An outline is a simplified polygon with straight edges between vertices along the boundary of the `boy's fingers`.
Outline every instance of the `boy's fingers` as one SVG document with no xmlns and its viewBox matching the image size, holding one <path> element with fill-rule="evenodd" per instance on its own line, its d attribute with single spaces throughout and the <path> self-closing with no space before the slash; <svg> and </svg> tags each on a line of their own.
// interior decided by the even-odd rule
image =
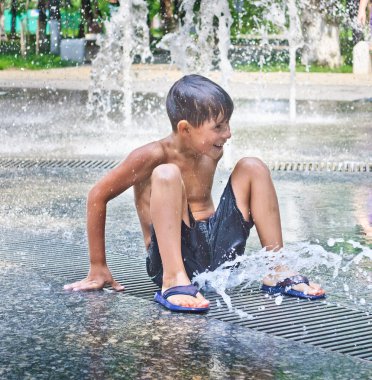
<svg viewBox="0 0 372 380">
<path fill-rule="evenodd" d="M 87 281 L 81 284 L 73 289 L 74 291 L 83 290 L 98 290 L 103 288 L 104 287 L 104 283 L 92 280 L 93 281 Z"/>
<path fill-rule="evenodd" d="M 74 283 L 64 285 L 63 289 L 68 290 L 78 291 L 83 290 L 81 291 L 90 290 L 98 290 L 103 288 L 105 284 L 105 282 L 85 279 Z M 113 279 L 111 282 L 107 282 L 107 284 L 111 285 L 114 290 L 117 291 L 121 291 L 125 290 L 125 287 Z"/>
<path fill-rule="evenodd" d="M 63 289 L 64 288 L 66 290 L 70 290 L 78 286 L 79 286 L 82 281 L 80 281 L 73 283 L 64 285 Z"/>
<path fill-rule="evenodd" d="M 85 280 L 83 280 L 73 283 L 65 285 L 64 288 L 66 290 L 75 290 L 73 291 L 80 290 L 90 290 L 99 289 L 103 287 L 104 285 L 104 283 L 100 284 L 98 281 L 83 279 Z"/>
<path fill-rule="evenodd" d="M 112 283 L 111 284 L 111 285 L 115 291 L 121 291 L 125 290 L 125 287 L 116 281 L 114 279 Z"/>
</svg>

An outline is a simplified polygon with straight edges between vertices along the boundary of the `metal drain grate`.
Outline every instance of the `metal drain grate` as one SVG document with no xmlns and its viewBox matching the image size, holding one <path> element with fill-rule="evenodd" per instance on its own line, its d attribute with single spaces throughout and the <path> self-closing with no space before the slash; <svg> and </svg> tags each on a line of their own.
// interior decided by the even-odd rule
<svg viewBox="0 0 372 380">
<path fill-rule="evenodd" d="M 114 167 L 121 161 L 115 160 L 108 160 L 76 159 L 34 159 L 12 158 L 7 159 L 5 158 L 0 158 L 0 168 L 15 168 L 19 169 L 30 168 L 76 168 L 109 169 Z"/>
<path fill-rule="evenodd" d="M 372 360 L 372 318 L 368 313 L 334 305 L 321 301 L 309 301 L 286 297 L 281 305 L 276 305 L 273 299 L 264 295 L 256 288 L 236 289 L 229 292 L 234 307 L 252 316 L 254 318 L 242 318 L 231 312 L 225 307 L 221 297 L 214 293 L 206 293 L 207 298 L 211 301 L 211 309 L 207 317 L 243 326 L 284 338 L 302 342 L 340 353 L 366 360 Z M 6 230 L 2 232 L 3 240 L 0 246 L 0 254 L 3 260 L 7 260 L 34 269 L 42 275 L 55 278 L 63 277 L 64 281 L 75 281 L 86 275 L 88 269 L 86 249 L 83 245 L 64 241 L 56 236 L 47 235 L 27 236 L 20 237 L 19 233 Z M 115 278 L 126 285 L 126 294 L 152 300 L 154 292 L 157 288 L 148 278 L 145 267 L 145 258 L 141 256 L 113 255 L 108 253 L 107 260 Z"/>
<path fill-rule="evenodd" d="M 119 160 L 85 159 L 39 159 L 17 158 L 0 158 L 0 168 L 14 168 L 18 169 L 35 168 L 67 168 L 98 169 L 110 169 L 119 164 Z M 345 162 L 296 162 L 277 161 L 267 163 L 268 167 L 273 171 L 296 171 L 349 172 L 372 172 L 372 163 L 344 161 Z"/>
<path fill-rule="evenodd" d="M 372 163 L 348 162 L 283 162 L 279 162 L 277 161 L 268 163 L 268 167 L 273 171 L 312 171 L 335 172 L 372 172 Z"/>
</svg>

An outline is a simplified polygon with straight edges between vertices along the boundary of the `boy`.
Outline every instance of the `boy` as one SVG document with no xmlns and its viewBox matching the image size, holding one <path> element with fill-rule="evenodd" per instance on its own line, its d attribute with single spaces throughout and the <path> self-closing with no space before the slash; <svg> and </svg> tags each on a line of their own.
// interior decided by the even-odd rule
<svg viewBox="0 0 372 380">
<path fill-rule="evenodd" d="M 257 158 L 244 158 L 239 161 L 232 172 L 216 212 L 211 197 L 211 191 L 216 167 L 223 154 L 223 146 L 231 136 L 229 122 L 234 107 L 231 98 L 219 85 L 199 75 L 189 75 L 182 78 L 173 85 L 168 94 L 166 104 L 173 131 L 169 136 L 136 149 L 118 166 L 97 183 L 89 193 L 87 205 L 87 225 L 90 259 L 90 270 L 86 279 L 64 286 L 69 290 L 87 290 L 100 289 L 109 284 L 118 292 L 125 288 L 114 280 L 106 264 L 104 231 L 107 202 L 134 185 L 135 202 L 148 253 L 147 268 L 150 278 L 162 288 L 155 295 L 155 300 L 173 311 L 208 311 L 209 303 L 190 282 L 195 273 L 215 269 L 224 262 L 243 254 L 250 229 L 255 224 L 262 246 L 269 250 L 278 250 L 283 246 L 278 203 L 268 168 Z M 266 276 L 262 290 L 308 298 L 324 298 L 324 292 L 319 285 L 311 283 L 303 276 L 292 276 L 281 281 L 280 273 L 276 276 Z"/>
</svg>

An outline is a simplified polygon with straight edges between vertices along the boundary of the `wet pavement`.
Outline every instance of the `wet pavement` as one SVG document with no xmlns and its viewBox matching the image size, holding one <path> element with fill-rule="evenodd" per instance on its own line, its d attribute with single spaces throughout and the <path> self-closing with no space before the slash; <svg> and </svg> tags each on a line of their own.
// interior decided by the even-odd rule
<svg viewBox="0 0 372 380">
<path fill-rule="evenodd" d="M 210 319 L 204 316 L 176 315 L 162 309 L 159 305 L 124 293 L 118 294 L 108 292 L 76 293 L 65 292 L 62 288 L 67 279 L 64 273 L 48 273 L 48 264 L 64 260 L 73 264 L 80 276 L 80 267 L 87 268 L 87 257 L 85 229 L 85 195 L 91 184 L 102 175 L 102 170 L 46 169 L 9 169 L 0 171 L 2 198 L 0 213 L 2 220 L 0 274 L 1 284 L 0 377 L 6 379 L 44 379 L 51 378 L 88 379 L 117 378 L 140 379 L 209 379 L 241 378 L 256 379 L 368 379 L 372 374 L 372 366 L 367 362 L 295 342 L 277 338 L 235 325 Z M 357 201 L 367 197 L 369 182 L 358 174 L 341 174 L 331 180 L 318 174 L 290 174 L 273 173 L 281 204 L 284 233 L 289 244 L 318 244 L 336 252 L 348 249 L 346 262 L 357 253 L 347 242 L 330 247 L 326 243 L 330 237 L 352 239 L 368 246 L 363 228 L 359 223 L 357 205 L 352 201 L 354 192 L 358 191 Z M 110 203 L 108 212 L 107 247 L 109 255 L 145 256 L 139 225 L 132 202 L 133 194 L 127 193 Z M 311 271 L 312 277 L 321 280 L 329 294 L 328 302 L 362 310 L 370 306 L 371 299 L 359 267 L 334 279 L 325 267 Z M 216 198 L 227 177 L 227 172 L 221 171 L 217 177 Z M 247 247 L 247 254 L 258 247 L 257 236 L 252 236 Z M 34 247 L 36 238 L 45 240 L 44 250 L 38 252 Z M 25 243 L 22 250 L 16 249 L 15 241 L 21 237 Z M 329 210 L 340 198 L 347 207 L 339 207 Z M 350 290 L 345 293 L 344 284 L 349 284 Z M 359 272 L 360 278 L 349 278 Z M 76 244 L 83 248 L 74 251 Z M 366 304 L 359 303 L 362 297 Z"/>
<path fill-rule="evenodd" d="M 15 266 L 8 262 L 0 262 L 2 308 L 1 313 L 0 376 L 4 379 L 123 379 L 220 379 L 233 378 L 244 379 L 369 379 L 372 373 L 371 364 L 314 348 L 310 346 L 275 338 L 233 325 L 199 316 L 171 314 L 153 303 L 125 295 L 102 292 L 86 293 L 67 293 L 62 290 L 62 281 L 46 277 L 40 278 L 37 273 Z"/>
</svg>

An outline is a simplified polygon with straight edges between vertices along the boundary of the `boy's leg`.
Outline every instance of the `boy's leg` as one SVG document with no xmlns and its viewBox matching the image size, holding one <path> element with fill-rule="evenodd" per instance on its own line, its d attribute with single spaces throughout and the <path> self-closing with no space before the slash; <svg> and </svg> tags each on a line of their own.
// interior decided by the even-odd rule
<svg viewBox="0 0 372 380">
<path fill-rule="evenodd" d="M 262 246 L 275 251 L 279 250 L 283 245 L 280 217 L 278 202 L 274 186 L 272 182 L 270 172 L 264 163 L 258 159 L 254 158 L 243 158 L 236 165 L 231 175 L 231 182 L 237 205 L 246 220 L 252 217 L 256 227 L 260 241 Z M 299 284 L 291 288 L 310 294 L 323 294 L 324 292 L 318 284 L 310 283 L 309 286 L 305 284 Z M 286 268 L 276 268 L 278 272 L 278 276 L 266 276 L 263 282 L 267 285 L 275 285 L 281 277 L 280 272 L 289 270 Z"/>
<path fill-rule="evenodd" d="M 163 277 L 162 292 L 171 287 L 182 285 L 189 285 L 191 282 L 187 275 L 183 261 L 181 251 L 181 229 L 182 219 L 188 225 L 190 225 L 186 195 L 184 186 L 179 168 L 175 165 L 171 164 L 164 164 L 155 168 L 152 174 L 151 181 L 150 213 L 152 222 L 156 235 L 163 267 Z M 177 295 L 169 297 L 168 301 L 179 306 L 194 307 L 206 307 L 210 304 L 199 292 L 195 297 L 183 295 Z"/>
</svg>

